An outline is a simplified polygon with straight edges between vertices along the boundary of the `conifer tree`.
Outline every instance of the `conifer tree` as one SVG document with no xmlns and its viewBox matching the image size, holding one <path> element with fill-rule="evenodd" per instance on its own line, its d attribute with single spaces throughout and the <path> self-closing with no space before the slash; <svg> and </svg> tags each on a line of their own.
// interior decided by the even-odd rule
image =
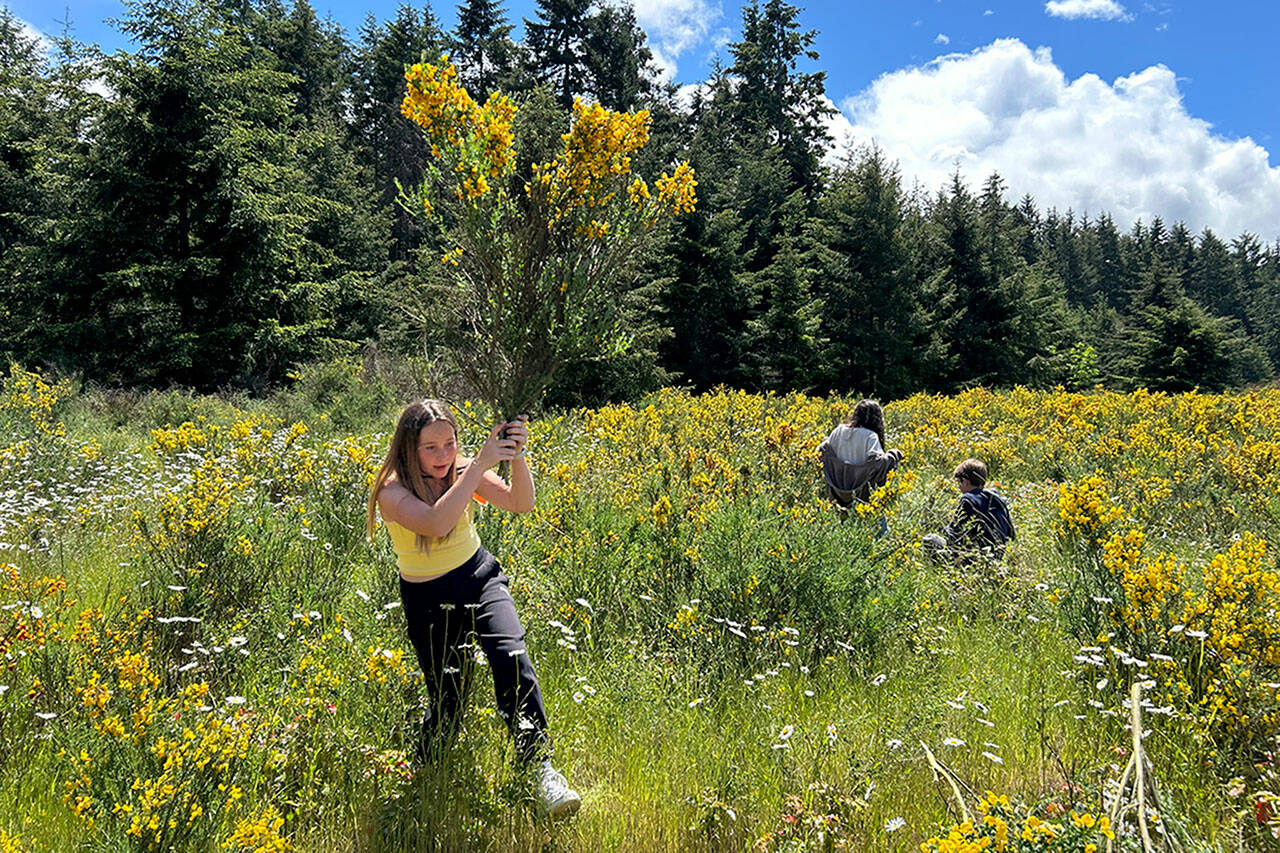
<svg viewBox="0 0 1280 853">
<path fill-rule="evenodd" d="M 629 2 L 618 5 L 602 5 L 589 18 L 584 47 L 589 91 L 605 107 L 616 110 L 629 110 L 653 95 L 657 73 L 644 31 L 637 24 L 634 8 Z"/>
<path fill-rule="evenodd" d="M 404 69 L 425 55 L 433 57 L 442 51 L 443 40 L 429 7 L 420 10 L 401 4 L 392 20 L 382 25 L 370 17 L 362 27 L 360 45 L 355 49 L 352 89 L 353 134 L 366 163 L 372 167 L 372 178 L 380 209 L 391 217 L 389 259 L 392 264 L 400 264 L 408 260 L 421 241 L 420 227 L 414 215 L 397 204 L 401 187 L 409 187 L 420 178 L 430 156 L 421 132 L 399 111 L 404 95 Z"/>
<path fill-rule="evenodd" d="M 43 235 L 42 223 L 52 211 L 44 173 L 46 163 L 52 159 L 50 145 L 65 140 L 56 140 L 47 65 L 39 39 L 29 36 L 8 8 L 0 8 L 0 354 L 12 359 L 20 348 L 31 346 L 37 331 L 41 285 L 40 265 L 36 258 Z"/>
<path fill-rule="evenodd" d="M 787 193 L 802 188 L 810 198 L 819 190 L 820 157 L 832 140 L 824 122 L 834 111 L 825 98 L 825 72 L 800 72 L 797 65 L 801 59 L 818 60 L 818 54 L 812 47 L 817 31 L 801 31 L 798 18 L 800 9 L 780 0 L 754 0 L 742 10 L 742 39 L 729 47 L 734 60 L 728 73 L 737 80 L 731 109 L 737 137 L 753 136 L 779 148 L 789 169 Z"/>
<path fill-rule="evenodd" d="M 810 234 L 816 291 L 823 301 L 819 382 L 825 388 L 892 398 L 915 391 L 938 364 L 941 354 L 929 328 L 933 320 L 920 300 L 906 229 L 906 203 L 897 166 L 889 162 L 882 150 L 872 147 L 850 157 L 836 173 L 819 203 Z"/>
<path fill-rule="evenodd" d="M 294 78 L 290 86 L 297 111 L 312 121 L 324 121 L 334 127 L 341 121 L 345 94 L 348 87 L 348 47 L 340 29 L 331 22 L 320 22 L 308 0 L 292 0 L 292 6 L 286 9 L 279 0 L 268 0 L 250 19 L 250 38 L 275 58 L 276 67 Z"/>
<path fill-rule="evenodd" d="M 511 85 L 511 77 L 517 65 L 517 47 L 510 37 L 512 25 L 507 22 L 504 9 L 498 0 L 465 0 L 458 8 L 458 22 L 450 39 L 450 57 L 457 68 L 460 81 L 473 97 L 482 102 L 490 93 Z"/>
<path fill-rule="evenodd" d="M 1186 285 L 1187 295 L 1212 312 L 1221 316 L 1232 316 L 1248 323 L 1248 317 L 1239 290 L 1235 267 L 1228 247 L 1207 227 L 1200 237 L 1200 241 L 1186 275 Z"/>
<path fill-rule="evenodd" d="M 273 380 L 299 361 L 322 354 L 334 343 L 330 308 L 336 283 L 349 268 L 348 259 L 316 239 L 316 222 L 351 214 L 342 200 L 319 194 L 305 169 L 324 145 L 294 111 L 289 89 L 295 78 L 275 69 L 273 57 L 250 44 L 247 32 L 213 7 L 159 0 L 131 3 L 122 29 L 140 43 L 136 54 L 118 53 L 106 65 L 114 97 L 103 113 L 87 163 L 89 203 L 95 213 L 79 220 L 68 246 L 78 257 L 78 274 L 62 283 L 72 322 L 65 334 L 87 375 L 100 380 L 127 383 L 179 383 L 199 388 Z"/>
<path fill-rule="evenodd" d="M 781 212 L 783 240 L 771 263 L 757 277 L 769 307 L 759 318 L 749 322 L 747 330 L 748 347 L 756 380 L 763 389 L 782 391 L 812 387 L 815 378 L 817 355 L 822 347 L 820 322 L 823 302 L 811 292 L 810 271 L 806 268 L 800 245 L 805 203 L 797 190 L 786 201 Z"/>
<path fill-rule="evenodd" d="M 587 44 L 590 34 L 589 14 L 593 0 L 536 0 L 537 21 L 525 19 L 526 41 L 530 71 L 535 78 L 549 87 L 561 105 L 566 108 L 571 106 L 575 97 L 586 92 L 589 82 L 589 72 L 587 64 Z"/>
<path fill-rule="evenodd" d="M 704 94 L 696 95 L 691 108 L 695 125 L 687 157 L 699 176 L 699 205 L 694 212 L 673 224 L 671 237 L 662 251 L 666 258 L 661 303 L 672 333 L 661 349 L 665 368 L 700 390 L 723 383 L 741 387 L 746 381 L 744 362 L 747 322 L 753 315 L 753 291 L 744 273 L 743 220 L 735 201 L 733 145 L 729 141 L 731 118 L 722 106 L 731 96 L 731 83 L 723 69 L 715 70 Z"/>
<path fill-rule="evenodd" d="M 1233 370 L 1228 351 L 1229 339 L 1220 320 L 1211 316 L 1184 295 L 1179 274 L 1168 267 L 1162 253 L 1156 250 L 1164 241 L 1150 240 L 1151 262 L 1130 295 L 1131 315 L 1128 321 L 1130 335 L 1128 343 L 1136 382 L 1145 387 L 1164 391 L 1220 390 L 1232 383 Z M 1162 228 L 1153 228 L 1157 235 L 1164 232 Z"/>
<path fill-rule="evenodd" d="M 1092 225 L 1090 229 L 1093 244 L 1096 250 L 1093 262 L 1098 289 L 1106 305 L 1114 309 L 1122 309 L 1131 273 L 1122 244 L 1122 238 L 1110 214 L 1102 214 Z"/>
</svg>

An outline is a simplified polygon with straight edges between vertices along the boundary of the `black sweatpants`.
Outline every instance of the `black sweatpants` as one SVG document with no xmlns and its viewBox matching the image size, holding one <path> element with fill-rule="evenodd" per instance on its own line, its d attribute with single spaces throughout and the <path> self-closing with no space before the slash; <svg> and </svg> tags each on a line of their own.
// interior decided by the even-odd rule
<svg viewBox="0 0 1280 853">
<path fill-rule="evenodd" d="M 535 672 L 525 646 L 525 632 L 516 613 L 508 582 L 495 558 L 481 547 L 466 563 L 440 577 L 422 582 L 400 581 L 400 592 L 410 638 L 430 693 L 432 714 L 424 724 L 421 749 L 425 751 L 433 742 L 450 739 L 456 731 L 466 699 L 474 662 L 472 635 L 476 636 L 492 671 L 498 708 L 514 737 L 517 753 L 525 760 L 534 761 L 549 753 L 546 714 Z"/>
</svg>

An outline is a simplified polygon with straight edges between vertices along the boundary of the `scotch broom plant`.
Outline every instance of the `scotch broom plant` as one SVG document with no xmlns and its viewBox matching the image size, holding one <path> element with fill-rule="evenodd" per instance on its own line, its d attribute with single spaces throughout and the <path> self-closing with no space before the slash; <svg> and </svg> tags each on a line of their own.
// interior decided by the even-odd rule
<svg viewBox="0 0 1280 853">
<path fill-rule="evenodd" d="M 450 367 L 474 395 L 508 418 L 535 406 L 554 375 L 568 362 L 623 353 L 630 343 L 621 322 L 626 295 L 633 288 L 644 246 L 659 223 L 694 209 L 697 183 L 690 165 L 682 162 L 650 184 L 632 171 L 632 157 L 649 141 L 649 112 L 620 113 L 576 100 L 559 152 L 546 161 L 517 150 L 517 104 L 498 92 L 479 105 L 458 83 L 455 68 L 445 59 L 441 64 L 417 64 L 408 69 L 402 113 L 420 126 L 434 155 L 422 183 L 401 202 L 424 218 L 439 240 L 439 254 L 431 261 L 441 275 L 432 275 L 417 320 L 442 330 Z"/>
</svg>

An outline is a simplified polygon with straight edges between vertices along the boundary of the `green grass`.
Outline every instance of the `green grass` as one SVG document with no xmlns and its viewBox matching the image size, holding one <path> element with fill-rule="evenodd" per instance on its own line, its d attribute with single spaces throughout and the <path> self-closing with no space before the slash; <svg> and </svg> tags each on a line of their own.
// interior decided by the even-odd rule
<svg viewBox="0 0 1280 853">
<path fill-rule="evenodd" d="M 155 545 L 141 539 L 135 513 L 155 532 L 166 492 L 189 496 L 198 461 L 147 450 L 151 428 L 196 413 L 227 427 L 244 414 L 225 401 L 178 396 L 73 399 L 63 404 L 71 433 L 4 467 L 5 476 L 55 500 L 45 506 L 6 505 L 0 539 L 12 546 L 0 554 L 28 583 L 45 574 L 65 577 L 68 590 L 43 602 L 65 629 L 44 647 L 27 646 L 1 670 L 0 825 L 27 851 L 148 849 L 110 805 L 138 802 L 131 780 L 156 777 L 155 733 L 217 717 L 255 727 L 249 746 L 223 773 L 178 775 L 203 793 L 207 815 L 162 847 L 219 850 L 238 822 L 270 803 L 286 818 L 282 831 L 298 850 L 745 850 L 810 818 L 835 814 L 823 837 L 763 844 L 768 849 L 912 850 L 958 816 L 956 801 L 925 760 L 924 743 L 978 794 L 988 789 L 1036 804 L 1090 807 L 1123 764 L 1125 669 L 1110 655 L 1102 668 L 1080 663 L 1081 628 L 1050 595 L 1077 582 L 1079 561 L 1054 530 L 1056 490 L 1030 467 L 1004 485 L 1014 498 L 1020 536 L 1003 564 L 965 569 L 932 565 L 918 556 L 919 535 L 942 524 L 955 496 L 923 463 L 918 482 L 892 504 L 890 535 L 877 539 L 873 519 L 842 519 L 816 499 L 813 462 L 799 450 L 771 457 L 738 425 L 742 456 L 727 458 L 726 486 L 697 496 L 677 455 L 645 463 L 643 448 L 616 448 L 588 435 L 579 414 L 537 424 L 539 511 L 517 519 L 486 512 L 481 535 L 506 566 L 548 706 L 558 765 L 584 798 L 578 817 L 555 825 L 537 818 L 493 704 L 488 671 L 478 666 L 463 734 L 450 753 L 426 767 L 402 763 L 424 700 L 410 666 L 367 682 L 369 648 L 408 651 L 389 553 L 362 538 L 364 465 L 335 450 L 359 411 L 347 411 L 342 430 L 319 418 L 310 433 L 285 446 L 280 423 L 249 457 L 232 460 L 237 442 L 196 451 L 249 478 L 230 489 L 227 509 L 204 530 Z M 1203 720 L 1147 714 L 1148 744 L 1166 800 L 1205 850 L 1275 849 L 1224 790 L 1248 760 L 1219 758 Z M 77 613 L 101 607 L 126 648 L 144 651 L 167 697 L 198 681 L 209 685 L 209 710 L 157 722 L 137 744 L 100 735 L 73 687 L 115 665 L 69 638 Z M 63 801 L 80 749 L 92 756 L 101 802 L 92 828 Z M 355 443 L 380 453 L 379 423 L 354 430 Z M 1191 554 L 1209 526 L 1196 523 L 1172 547 Z M 86 461 L 77 448 L 92 439 L 102 447 L 100 461 Z M 678 505 L 669 519 L 650 508 L 667 493 Z M 709 460 L 731 445 L 713 437 L 699 451 Z M 556 474 L 555 467 L 590 460 L 577 474 Z M 302 411 L 307 401 L 295 397 L 272 404 Z M 0 634 L 17 612 L 0 610 Z M 244 790 L 234 803 L 218 783 Z"/>
</svg>

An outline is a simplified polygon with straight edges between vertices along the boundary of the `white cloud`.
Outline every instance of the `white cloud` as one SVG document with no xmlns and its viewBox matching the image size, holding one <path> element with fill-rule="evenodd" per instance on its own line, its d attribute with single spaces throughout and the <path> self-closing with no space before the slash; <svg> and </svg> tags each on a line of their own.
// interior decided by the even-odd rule
<svg viewBox="0 0 1280 853">
<path fill-rule="evenodd" d="M 681 110 L 689 113 L 692 109 L 694 99 L 700 96 L 705 96 L 709 93 L 711 88 L 710 83 L 699 83 L 683 84 L 678 87 L 675 96 L 676 103 Z"/>
<path fill-rule="evenodd" d="M 935 44 L 944 45 L 948 45 L 951 40 L 948 36 L 940 32 L 934 39 Z"/>
<path fill-rule="evenodd" d="M 1114 0 L 1046 0 L 1045 10 L 1051 16 L 1069 19 L 1088 19 L 1129 21 L 1133 18 L 1122 5 Z"/>
<path fill-rule="evenodd" d="M 986 9 L 983 14 L 983 16 L 990 16 L 994 14 L 993 10 L 989 9 Z"/>
<path fill-rule="evenodd" d="M 13 19 L 19 26 L 23 35 L 27 38 L 36 41 L 42 50 L 47 53 L 53 50 L 54 44 L 50 38 L 32 24 L 14 15 Z"/>
<path fill-rule="evenodd" d="M 915 177 L 930 191 L 941 187 L 957 167 L 972 185 L 997 170 L 1005 179 L 1011 199 L 1030 192 L 1041 206 L 1097 215 L 1107 211 L 1122 225 L 1159 216 L 1170 222 L 1182 220 L 1195 230 L 1208 226 L 1226 236 L 1252 231 L 1269 240 L 1280 236 L 1280 168 L 1270 167 L 1268 152 L 1248 138 L 1230 139 L 1214 134 L 1211 124 L 1186 113 L 1173 71 L 1159 64 L 1108 83 L 1091 73 L 1069 81 L 1044 47 L 1033 51 L 1016 39 L 1003 39 L 967 54 L 951 54 L 926 64 L 885 74 L 863 92 L 841 104 L 850 128 L 836 138 L 847 145 L 874 142 L 900 162 L 908 182 Z"/>
<path fill-rule="evenodd" d="M 677 72 L 677 63 L 681 54 L 705 41 L 711 32 L 713 24 L 722 16 L 722 9 L 704 0 L 636 0 L 634 6 L 638 22 L 645 31 L 658 66 L 664 79 L 673 81 Z"/>
</svg>

